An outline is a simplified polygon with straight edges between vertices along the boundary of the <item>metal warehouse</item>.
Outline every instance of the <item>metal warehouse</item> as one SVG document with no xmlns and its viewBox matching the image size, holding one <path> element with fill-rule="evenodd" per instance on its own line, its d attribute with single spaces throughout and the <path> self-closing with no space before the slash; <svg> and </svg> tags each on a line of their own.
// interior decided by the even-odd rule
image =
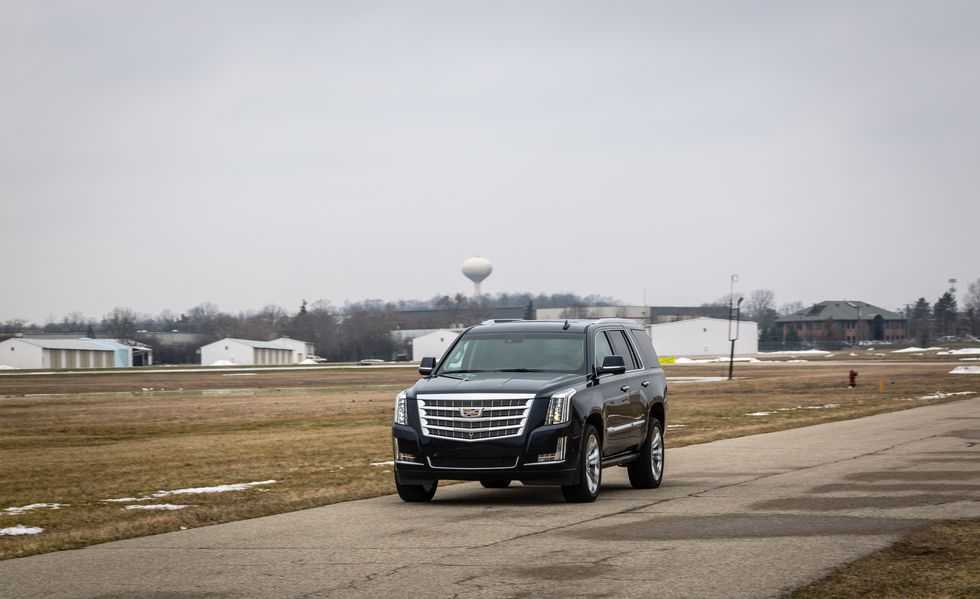
<svg viewBox="0 0 980 599">
<path fill-rule="evenodd" d="M 149 363 L 153 362 L 145 346 L 134 347 L 112 339 L 42 339 L 26 337 L 14 337 L 0 343 L 0 365 L 20 369 L 76 369 L 129 367 L 133 365 L 134 352 L 139 354 Z"/>
<path fill-rule="evenodd" d="M 656 350 L 660 356 L 717 356 L 728 355 L 731 348 L 729 337 L 729 321 L 725 319 L 707 318 L 705 317 L 666 323 L 655 324 L 648 326 Z M 758 324 L 751 321 L 740 321 L 739 326 L 739 337 L 735 345 L 735 353 L 739 355 L 753 354 L 758 352 Z"/>
<path fill-rule="evenodd" d="M 280 344 L 279 340 L 273 341 L 261 341 L 233 338 L 225 338 L 200 347 L 201 365 L 283 365 L 292 364 L 298 361 L 294 357 L 295 352 L 293 348 Z"/>
</svg>

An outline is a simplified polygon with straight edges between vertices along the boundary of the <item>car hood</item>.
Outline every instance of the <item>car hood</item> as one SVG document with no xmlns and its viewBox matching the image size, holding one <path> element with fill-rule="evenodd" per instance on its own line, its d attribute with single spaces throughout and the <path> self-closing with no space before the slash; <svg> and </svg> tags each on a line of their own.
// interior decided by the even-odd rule
<svg viewBox="0 0 980 599">
<path fill-rule="evenodd" d="M 418 381 L 413 388 L 414 394 L 459 393 L 514 393 L 537 394 L 552 391 L 584 380 L 584 375 L 541 372 L 543 373 L 472 373 L 428 378 Z"/>
</svg>

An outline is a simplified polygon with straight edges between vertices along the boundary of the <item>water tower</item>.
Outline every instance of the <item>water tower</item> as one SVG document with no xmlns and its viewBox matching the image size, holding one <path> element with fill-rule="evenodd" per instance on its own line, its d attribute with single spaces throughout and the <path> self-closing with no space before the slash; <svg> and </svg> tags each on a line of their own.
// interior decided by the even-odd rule
<svg viewBox="0 0 980 599">
<path fill-rule="evenodd" d="M 476 256 L 466 259 L 462 265 L 462 271 L 464 275 L 474 283 L 474 297 L 479 297 L 481 294 L 481 283 L 491 274 L 493 269 L 491 264 L 486 258 Z"/>
</svg>

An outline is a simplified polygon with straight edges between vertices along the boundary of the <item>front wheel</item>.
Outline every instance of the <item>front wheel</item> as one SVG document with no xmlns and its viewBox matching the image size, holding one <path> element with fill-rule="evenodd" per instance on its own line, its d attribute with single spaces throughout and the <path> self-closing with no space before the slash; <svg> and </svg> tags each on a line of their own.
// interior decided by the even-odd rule
<svg viewBox="0 0 980 599">
<path fill-rule="evenodd" d="M 598 498 L 601 482 L 602 466 L 601 461 L 602 451 L 600 438 L 594 426 L 588 424 L 583 432 L 583 440 L 579 457 L 579 469 L 580 475 L 578 484 L 562 486 L 562 492 L 567 502 L 593 502 Z"/>
<path fill-rule="evenodd" d="M 401 499 L 406 502 L 428 502 L 434 497 L 437 487 L 439 481 L 430 481 L 420 485 L 404 485 L 396 483 L 397 492 Z"/>
<path fill-rule="evenodd" d="M 628 465 L 628 475 L 631 485 L 638 489 L 647 489 L 659 487 L 663 479 L 665 460 L 665 450 L 663 438 L 663 425 L 658 419 L 651 417 L 649 431 L 647 438 L 641 448 L 640 457 L 634 462 Z"/>
</svg>

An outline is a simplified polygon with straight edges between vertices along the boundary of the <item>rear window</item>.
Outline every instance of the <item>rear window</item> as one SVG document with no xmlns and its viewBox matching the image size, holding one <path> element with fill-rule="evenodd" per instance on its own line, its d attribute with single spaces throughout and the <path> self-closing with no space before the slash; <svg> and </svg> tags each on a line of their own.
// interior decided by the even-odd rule
<svg viewBox="0 0 980 599">
<path fill-rule="evenodd" d="M 659 366 L 659 361 L 650 337 L 646 331 L 635 329 L 631 331 L 635 346 L 639 352 L 642 359 L 646 367 L 650 368 Z"/>
</svg>

